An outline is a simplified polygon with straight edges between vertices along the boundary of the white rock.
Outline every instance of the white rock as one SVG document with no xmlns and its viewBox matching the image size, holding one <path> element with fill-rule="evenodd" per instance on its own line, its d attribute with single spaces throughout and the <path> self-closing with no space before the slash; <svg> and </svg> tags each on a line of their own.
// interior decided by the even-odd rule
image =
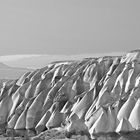
<svg viewBox="0 0 140 140">
<path fill-rule="evenodd" d="M 124 132 L 133 131 L 134 129 L 128 120 L 124 118 L 122 118 L 119 124 L 116 129 L 116 132 Z"/>
<path fill-rule="evenodd" d="M 94 133 L 107 132 L 108 128 L 108 117 L 106 111 L 103 111 L 101 115 L 100 116 L 93 125 L 90 129 L 89 131 L 91 135 Z"/>
<path fill-rule="evenodd" d="M 134 107 L 136 102 L 134 98 L 129 97 L 128 99 L 123 105 L 119 111 L 117 117 L 119 121 L 123 119 L 124 118 L 128 119 L 132 110 Z"/>
<path fill-rule="evenodd" d="M 140 125 L 140 98 L 139 98 L 136 103 L 130 115 L 129 120 L 129 121 L 133 127 L 133 128 L 138 129 L 139 129 Z"/>
</svg>

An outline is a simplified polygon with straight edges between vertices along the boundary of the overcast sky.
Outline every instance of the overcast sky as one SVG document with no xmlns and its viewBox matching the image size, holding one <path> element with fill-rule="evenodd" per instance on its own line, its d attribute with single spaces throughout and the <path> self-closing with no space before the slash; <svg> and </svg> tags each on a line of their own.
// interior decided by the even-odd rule
<svg viewBox="0 0 140 140">
<path fill-rule="evenodd" d="M 74 54 L 114 52 L 122 52 L 140 48 L 140 0 L 0 0 L 0 55 L 29 54 L 61 54 L 70 55 Z"/>
</svg>

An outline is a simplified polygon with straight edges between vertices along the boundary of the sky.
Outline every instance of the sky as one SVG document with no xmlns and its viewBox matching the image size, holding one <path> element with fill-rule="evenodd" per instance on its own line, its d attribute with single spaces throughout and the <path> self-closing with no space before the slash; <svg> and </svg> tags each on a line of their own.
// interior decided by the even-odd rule
<svg viewBox="0 0 140 140">
<path fill-rule="evenodd" d="M 130 51 L 135 49 L 139 49 L 140 43 L 140 7 L 139 9 L 140 1 L 138 0 L 0 0 L 0 56 L 7 55 L 35 54 L 60 55 L 72 55 L 100 53 L 121 52 L 125 52 Z"/>
</svg>

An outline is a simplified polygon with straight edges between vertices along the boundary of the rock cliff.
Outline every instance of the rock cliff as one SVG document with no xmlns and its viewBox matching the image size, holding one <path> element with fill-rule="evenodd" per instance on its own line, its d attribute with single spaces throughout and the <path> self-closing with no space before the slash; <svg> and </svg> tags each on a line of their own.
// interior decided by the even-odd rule
<svg viewBox="0 0 140 140">
<path fill-rule="evenodd" d="M 82 139 L 94 139 L 100 134 L 116 133 L 116 135 L 120 133 L 138 131 L 140 127 L 140 55 L 140 50 L 132 51 L 123 56 L 108 56 L 96 58 L 87 58 L 80 61 L 59 62 L 51 63 L 45 67 L 36 70 L 32 72 L 27 72 L 14 82 L 10 83 L 5 83 L 1 90 L 0 97 L 0 126 L 1 134 L 5 134 L 7 136 L 22 136 L 34 139 L 41 138 L 41 134 L 47 139 L 45 134 L 43 132 L 51 133 L 51 130 L 58 133 L 63 131 L 63 137 L 70 137 L 72 138 L 80 135 Z"/>
</svg>

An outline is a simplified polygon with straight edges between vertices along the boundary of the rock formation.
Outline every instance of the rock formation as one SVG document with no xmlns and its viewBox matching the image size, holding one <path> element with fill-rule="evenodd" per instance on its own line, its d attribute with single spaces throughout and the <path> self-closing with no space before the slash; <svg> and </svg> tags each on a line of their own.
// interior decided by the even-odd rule
<svg viewBox="0 0 140 140">
<path fill-rule="evenodd" d="M 44 131 L 50 131 L 58 128 L 65 131 L 65 137 L 71 137 L 74 135 L 85 135 L 87 140 L 95 136 L 100 133 L 107 133 L 132 131 L 140 129 L 140 57 L 140 50 L 136 51 L 133 51 L 123 56 L 106 56 L 104 57 L 84 59 L 80 61 L 74 61 L 53 63 L 43 68 L 35 70 L 36 71 L 26 73 L 14 82 L 4 84 L 1 90 L 0 97 L 0 125 L 1 133 L 5 133 L 10 136 L 21 136 L 36 137 Z"/>
</svg>

